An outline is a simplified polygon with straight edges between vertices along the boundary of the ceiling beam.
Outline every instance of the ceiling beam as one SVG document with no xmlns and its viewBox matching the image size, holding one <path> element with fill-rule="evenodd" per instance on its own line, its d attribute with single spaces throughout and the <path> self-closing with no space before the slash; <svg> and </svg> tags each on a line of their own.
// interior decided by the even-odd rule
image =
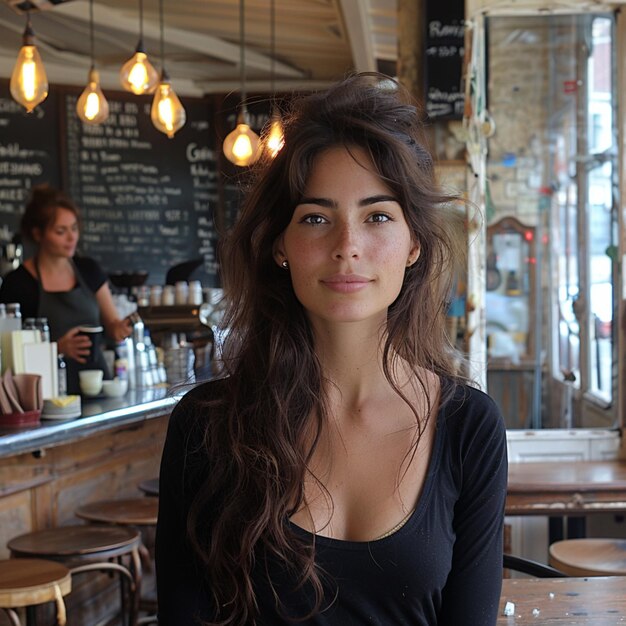
<svg viewBox="0 0 626 626">
<path fill-rule="evenodd" d="M 294 91 L 301 91 L 306 92 L 326 89 L 334 83 L 334 80 L 308 80 L 289 79 L 276 81 L 274 92 L 278 94 Z M 217 79 L 216 81 L 202 80 L 196 81 L 197 86 L 201 88 L 205 94 L 215 93 L 219 94 L 223 93 L 240 92 L 241 85 L 238 79 L 230 80 Z M 246 90 L 248 94 L 255 94 L 272 93 L 267 80 L 246 80 Z"/>
<path fill-rule="evenodd" d="M 191 32 L 168 26 L 166 30 L 168 43 L 232 63 L 236 65 L 239 59 L 239 46 L 208 34 Z M 123 12 L 100 5 L 94 13 L 95 22 L 106 28 L 115 28 L 120 31 L 137 35 L 137 26 L 135 22 L 128 20 L 128 16 Z M 56 6 L 52 11 L 53 14 L 85 22 L 89 22 L 89 4 L 84 0 L 76 0 Z M 267 56 L 250 49 L 246 49 L 246 65 L 254 69 L 270 71 L 271 59 Z M 305 72 L 277 60 L 274 64 L 275 74 L 289 78 L 305 78 Z M 159 40 L 160 35 L 159 23 L 144 19 L 143 29 L 145 37 L 150 37 Z"/>
<path fill-rule="evenodd" d="M 343 21 L 344 27 L 347 31 L 349 41 L 355 70 L 359 72 L 372 71 L 377 71 L 377 66 L 372 38 L 372 26 L 370 20 L 369 11 L 370 5 L 369 0 L 339 0 Z"/>
</svg>

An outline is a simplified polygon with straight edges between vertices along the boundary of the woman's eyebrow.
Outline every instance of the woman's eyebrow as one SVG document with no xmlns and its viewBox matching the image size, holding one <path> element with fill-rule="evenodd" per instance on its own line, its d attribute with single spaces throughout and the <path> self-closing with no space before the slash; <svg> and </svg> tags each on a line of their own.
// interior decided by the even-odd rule
<svg viewBox="0 0 626 626">
<path fill-rule="evenodd" d="M 337 208 L 337 203 L 331 199 L 316 197 L 302 197 L 298 203 L 298 205 L 307 204 L 317 205 L 326 208 Z M 397 202 L 397 199 L 393 196 L 385 194 L 378 194 L 361 199 L 358 203 L 359 206 L 368 206 L 382 202 Z"/>
</svg>

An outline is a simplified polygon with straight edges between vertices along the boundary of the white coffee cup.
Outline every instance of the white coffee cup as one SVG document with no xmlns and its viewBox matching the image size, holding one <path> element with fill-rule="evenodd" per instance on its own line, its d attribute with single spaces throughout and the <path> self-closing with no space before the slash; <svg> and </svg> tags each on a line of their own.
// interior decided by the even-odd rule
<svg viewBox="0 0 626 626">
<path fill-rule="evenodd" d="M 81 391 L 85 396 L 96 396 L 101 392 L 103 384 L 103 370 L 83 370 L 79 372 L 79 383 Z"/>
</svg>

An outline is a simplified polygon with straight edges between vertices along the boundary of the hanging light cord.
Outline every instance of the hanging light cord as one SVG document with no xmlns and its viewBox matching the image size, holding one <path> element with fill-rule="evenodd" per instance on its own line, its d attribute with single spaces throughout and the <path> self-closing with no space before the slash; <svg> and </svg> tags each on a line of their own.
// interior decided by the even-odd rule
<svg viewBox="0 0 626 626">
<path fill-rule="evenodd" d="M 140 34 L 139 39 L 142 44 L 143 44 L 143 0 L 139 0 L 139 5 L 140 25 Z"/>
<path fill-rule="evenodd" d="M 160 46 L 161 66 L 162 72 L 165 72 L 164 57 L 164 30 L 163 7 L 163 0 L 159 0 L 159 8 L 160 30 Z"/>
<path fill-rule="evenodd" d="M 93 0 L 90 0 L 89 6 L 90 12 L 90 42 L 91 62 L 92 68 L 95 67 L 95 57 L 94 34 L 94 23 L 93 4 Z"/>
<path fill-rule="evenodd" d="M 272 94 L 274 94 L 275 88 L 275 0 L 270 0 L 270 89 Z"/>
<path fill-rule="evenodd" d="M 241 99 L 245 106 L 246 93 L 245 74 L 245 30 L 244 7 L 244 0 L 240 0 L 240 16 L 239 14 L 240 22 L 240 64 L 241 86 Z"/>
</svg>

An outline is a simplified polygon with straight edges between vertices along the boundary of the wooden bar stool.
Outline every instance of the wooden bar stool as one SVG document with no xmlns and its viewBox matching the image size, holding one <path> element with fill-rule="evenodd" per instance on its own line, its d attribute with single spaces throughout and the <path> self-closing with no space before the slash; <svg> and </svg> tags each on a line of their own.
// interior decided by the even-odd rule
<svg viewBox="0 0 626 626">
<path fill-rule="evenodd" d="M 145 495 L 150 496 L 159 496 L 159 478 L 154 478 L 143 481 L 139 483 L 138 487 Z"/>
<path fill-rule="evenodd" d="M 12 556 L 17 559 L 38 557 L 61 562 L 69 567 L 72 575 L 92 571 L 120 573 L 121 609 L 122 618 L 128 618 L 128 624 L 135 625 L 138 617 L 139 597 L 137 590 L 141 588 L 142 568 L 139 553 L 141 545 L 141 536 L 139 532 L 131 528 L 113 526 L 81 525 L 71 525 L 27 533 L 11 539 L 7 544 Z M 128 557 L 130 563 L 128 568 L 121 564 L 122 557 Z M 125 582 L 128 582 L 129 608 L 126 608 L 126 589 Z M 118 563 L 110 563 L 113 558 Z"/>
<path fill-rule="evenodd" d="M 75 511 L 76 516 L 87 521 L 111 524 L 137 526 L 155 526 L 157 521 L 158 505 L 158 498 L 136 498 L 99 501 L 80 506 Z"/>
<path fill-rule="evenodd" d="M 14 626 L 20 626 L 21 622 L 14 608 L 29 608 L 48 602 L 55 602 L 57 607 L 57 625 L 66 626 L 66 613 L 63 597 L 71 592 L 71 577 L 70 570 L 62 564 L 40 559 L 0 560 L 0 607 L 6 611 Z"/>
<path fill-rule="evenodd" d="M 78 507 L 75 511 L 76 516 L 90 522 L 111 524 L 136 527 L 142 527 L 148 531 L 152 530 L 156 527 L 158 510 L 158 497 L 140 497 L 139 498 L 119 499 L 98 501 Z M 139 549 L 146 570 L 152 570 L 152 556 L 143 543 Z M 156 600 L 140 599 L 141 610 L 154 610 L 156 606 Z M 141 599 L 141 588 L 137 596 Z"/>
<path fill-rule="evenodd" d="M 570 539 L 556 542 L 550 545 L 549 552 L 551 565 L 569 575 L 577 577 L 594 576 L 626 576 L 626 540 L 618 539 L 590 538 L 588 539 Z"/>
</svg>

